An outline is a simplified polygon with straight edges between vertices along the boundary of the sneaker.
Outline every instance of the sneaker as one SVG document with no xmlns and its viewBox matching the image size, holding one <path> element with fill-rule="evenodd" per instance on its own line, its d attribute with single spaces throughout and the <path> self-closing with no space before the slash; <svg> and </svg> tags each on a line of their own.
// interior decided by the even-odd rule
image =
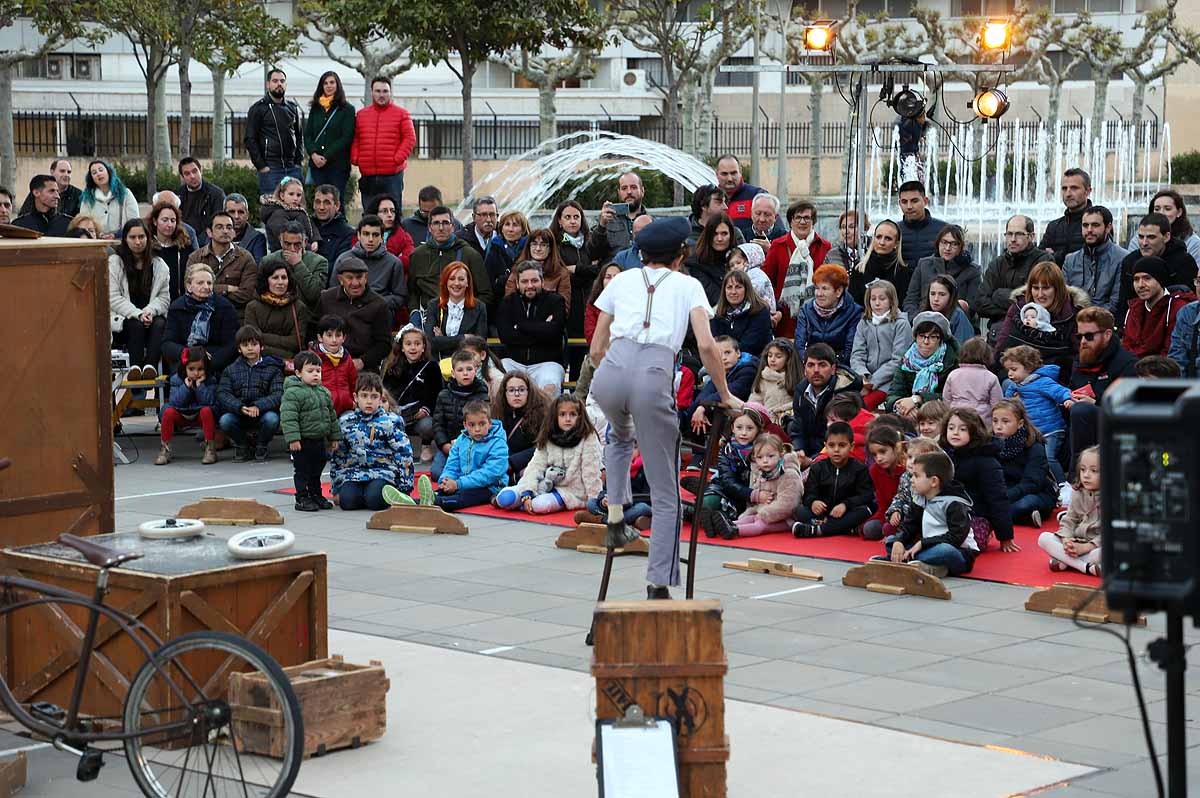
<svg viewBox="0 0 1200 798">
<path fill-rule="evenodd" d="M 202 465 L 208 465 L 216 463 L 218 459 L 216 452 L 215 443 L 212 441 L 205 441 L 204 443 L 202 459 L 201 461 Z"/>
<path fill-rule="evenodd" d="M 1052 572 L 1062 572 L 1067 570 L 1067 566 L 1054 558 L 1050 558 L 1048 566 Z"/>
<path fill-rule="evenodd" d="M 295 502 L 295 510 L 303 512 L 317 512 L 320 508 L 314 500 L 306 495 L 304 496 L 298 496 Z"/>
<path fill-rule="evenodd" d="M 435 504 L 433 487 L 430 479 L 427 474 L 422 474 L 417 481 L 417 487 L 419 498 L 419 504 L 423 506 L 432 506 Z"/>
<path fill-rule="evenodd" d="M 1064 507 L 1069 507 L 1073 494 L 1073 490 L 1071 486 L 1068 482 L 1062 482 L 1058 488 L 1058 505 Z"/>
<path fill-rule="evenodd" d="M 253 451 L 250 446 L 242 445 L 237 445 L 235 448 L 234 462 L 250 462 L 253 458 Z"/>
<path fill-rule="evenodd" d="M 171 462 L 172 454 L 170 444 L 162 442 L 160 446 L 160 450 L 154 461 L 154 465 L 165 465 Z"/>
<path fill-rule="evenodd" d="M 905 548 L 902 542 L 897 541 L 892 543 L 890 560 L 895 563 L 900 563 L 904 562 L 904 556 Z"/>
<path fill-rule="evenodd" d="M 142 368 L 142 380 L 157 380 L 158 374 L 156 367 L 152 365 L 148 365 L 143 367 Z"/>
<path fill-rule="evenodd" d="M 430 445 L 423 445 L 420 451 L 420 462 L 432 462 L 434 455 L 434 448 Z"/>
<path fill-rule="evenodd" d="M 1032 525 L 1036 528 L 1040 528 L 1042 525 L 1042 521 L 1041 512 L 1037 510 L 1033 510 L 1031 513 L 1031 519 Z"/>
<path fill-rule="evenodd" d="M 140 381 L 143 379 L 143 372 L 142 367 L 134 365 L 128 369 L 125 379 L 127 382 Z"/>
<path fill-rule="evenodd" d="M 382 499 L 391 506 L 404 505 L 411 506 L 416 504 L 416 501 L 410 496 L 394 486 L 390 484 L 385 484 L 382 490 Z"/>
<path fill-rule="evenodd" d="M 652 585 L 647 585 L 647 600 L 670 600 L 671 596 L 667 586 L 660 586 L 650 584 Z"/>
<path fill-rule="evenodd" d="M 806 522 L 801 522 L 797 521 L 792 526 L 792 533 L 795 538 L 805 538 L 818 537 L 820 533 L 818 528 L 814 525 Z"/>
<path fill-rule="evenodd" d="M 269 450 L 268 446 L 262 445 L 255 446 L 254 455 L 254 461 L 261 463 L 265 463 L 269 457 Z"/>
<path fill-rule="evenodd" d="M 948 574 L 948 568 L 944 566 L 929 564 L 915 559 L 912 564 L 915 568 L 929 575 L 939 578 L 945 578 Z"/>
<path fill-rule="evenodd" d="M 577 525 L 586 523 L 591 524 L 602 524 L 606 523 L 606 517 L 596 514 L 584 509 L 575 512 L 573 519 Z"/>
<path fill-rule="evenodd" d="M 733 524 L 720 512 L 713 512 L 709 514 L 709 525 L 711 526 L 710 537 L 715 535 L 727 540 L 737 537 L 737 531 Z"/>
<path fill-rule="evenodd" d="M 321 495 L 311 497 L 320 510 L 328 510 L 333 508 L 334 506 L 333 502 Z"/>
</svg>

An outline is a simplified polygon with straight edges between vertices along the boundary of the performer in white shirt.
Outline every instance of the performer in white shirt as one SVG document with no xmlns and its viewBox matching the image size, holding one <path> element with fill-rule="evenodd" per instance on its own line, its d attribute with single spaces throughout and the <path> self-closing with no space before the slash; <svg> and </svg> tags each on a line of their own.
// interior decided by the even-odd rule
<svg viewBox="0 0 1200 798">
<path fill-rule="evenodd" d="M 723 405 L 736 409 L 743 403 L 729 393 L 719 352 L 710 330 L 711 307 L 699 281 L 679 271 L 685 257 L 690 226 L 685 218 L 656 220 L 637 234 L 636 241 L 644 266 L 617 274 L 595 302 L 600 311 L 589 354 L 597 366 L 590 392 L 611 424 L 605 454 L 608 503 L 608 544 L 618 546 L 626 542 L 622 508 L 631 501 L 630 468 L 635 444 L 641 451 L 653 509 L 647 580 L 648 599 L 670 599 L 668 586 L 680 584 L 679 543 L 681 510 L 678 480 L 680 435 L 673 387 L 676 361 L 690 323 L 702 362 L 715 383 Z"/>
</svg>

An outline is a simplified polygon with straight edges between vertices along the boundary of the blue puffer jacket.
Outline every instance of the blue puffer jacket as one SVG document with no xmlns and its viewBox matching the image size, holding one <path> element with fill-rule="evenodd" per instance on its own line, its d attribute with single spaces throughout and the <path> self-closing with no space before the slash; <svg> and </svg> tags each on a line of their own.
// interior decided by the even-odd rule
<svg viewBox="0 0 1200 798">
<path fill-rule="evenodd" d="M 744 401 L 749 397 L 758 369 L 758 358 L 743 352 L 735 364 L 726 375 L 727 386 L 731 394 Z M 701 404 L 707 402 L 714 403 L 719 402 L 719 395 L 713 382 L 710 378 L 695 396 L 694 400 L 688 408 L 680 413 L 681 422 L 690 423 L 691 416 Z"/>
<path fill-rule="evenodd" d="M 956 307 L 950 319 L 951 333 L 960 345 L 976 335 L 976 331 L 969 318 L 961 307 Z"/>
<path fill-rule="evenodd" d="M 1064 401 L 1071 399 L 1070 390 L 1058 382 L 1059 367 L 1055 365 L 1045 365 L 1036 370 L 1032 378 L 1019 385 L 1009 384 L 1005 391 L 1005 397 L 1017 396 L 1022 400 L 1033 424 L 1043 435 L 1063 431 L 1066 427 L 1061 406 Z"/>
<path fill-rule="evenodd" d="M 168 406 L 186 416 L 193 416 L 198 414 L 203 407 L 210 407 L 216 409 L 216 382 L 208 378 L 196 385 L 194 389 L 187 387 L 183 379 L 177 374 L 173 374 L 170 379 L 170 392 Z"/>
<path fill-rule="evenodd" d="M 843 294 L 840 304 L 833 316 L 826 318 L 820 317 L 815 308 L 815 300 L 811 299 L 805 302 L 797 319 L 794 337 L 795 351 L 802 356 L 807 346 L 817 343 L 825 343 L 831 346 L 836 354 L 840 365 L 849 366 L 856 329 L 863 315 L 863 308 L 847 293 Z"/>
<path fill-rule="evenodd" d="M 257 363 L 251 365 L 241 356 L 223 371 L 217 389 L 217 400 L 223 413 L 239 414 L 242 407 L 253 405 L 261 412 L 279 412 L 283 390 L 283 361 L 269 355 L 263 355 Z"/>
<path fill-rule="evenodd" d="M 742 507 L 749 501 L 751 492 L 750 484 L 751 470 L 751 462 L 749 452 L 744 455 L 732 441 L 728 441 L 723 446 L 717 462 L 717 474 L 710 481 L 707 492 L 719 494 L 728 500 Z"/>
<path fill-rule="evenodd" d="M 493 496 L 508 484 L 509 457 L 506 435 L 500 420 L 492 420 L 490 429 L 482 441 L 476 441 L 464 430 L 454 442 L 441 477 L 453 479 L 457 482 L 459 490 L 479 488 L 487 488 Z"/>
<path fill-rule="evenodd" d="M 401 417 L 381 409 L 368 416 L 357 408 L 343 414 L 339 420 L 343 440 L 331 458 L 331 477 L 333 494 L 339 493 L 341 485 L 346 482 L 357 482 L 383 479 L 404 492 L 412 491 L 414 480 L 411 446 Z"/>
</svg>

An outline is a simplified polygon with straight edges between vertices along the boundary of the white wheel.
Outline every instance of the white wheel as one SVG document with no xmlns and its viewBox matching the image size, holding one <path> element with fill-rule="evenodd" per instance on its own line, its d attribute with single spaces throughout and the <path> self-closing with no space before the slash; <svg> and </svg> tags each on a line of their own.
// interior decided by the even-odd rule
<svg viewBox="0 0 1200 798">
<path fill-rule="evenodd" d="M 232 556 L 242 559 L 263 559 L 282 555 L 295 544 L 295 534 L 288 530 L 278 527 L 264 527 L 237 533 L 229 539 L 227 545 Z"/>
<path fill-rule="evenodd" d="M 138 531 L 141 537 L 151 539 L 174 539 L 189 538 L 202 535 L 205 529 L 205 524 L 197 519 L 175 518 L 168 518 L 145 522 L 139 525 Z"/>
</svg>

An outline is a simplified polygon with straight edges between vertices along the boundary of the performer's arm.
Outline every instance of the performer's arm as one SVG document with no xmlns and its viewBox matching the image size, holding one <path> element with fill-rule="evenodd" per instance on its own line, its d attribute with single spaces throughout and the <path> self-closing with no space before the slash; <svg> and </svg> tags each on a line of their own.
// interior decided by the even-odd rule
<svg viewBox="0 0 1200 798">
<path fill-rule="evenodd" d="M 742 400 L 731 395 L 728 389 L 724 366 L 721 361 L 720 350 L 712 335 L 709 320 L 709 315 L 704 308 L 692 308 L 689 315 L 691 325 L 696 341 L 700 358 L 714 384 L 723 404 L 733 409 L 741 408 Z M 596 335 L 593 339 L 593 350 L 599 337 L 600 326 L 598 322 Z"/>
<path fill-rule="evenodd" d="M 610 342 L 610 330 L 613 316 L 607 312 L 601 311 L 597 320 L 589 353 L 593 366 L 599 366 L 606 352 Z"/>
</svg>

